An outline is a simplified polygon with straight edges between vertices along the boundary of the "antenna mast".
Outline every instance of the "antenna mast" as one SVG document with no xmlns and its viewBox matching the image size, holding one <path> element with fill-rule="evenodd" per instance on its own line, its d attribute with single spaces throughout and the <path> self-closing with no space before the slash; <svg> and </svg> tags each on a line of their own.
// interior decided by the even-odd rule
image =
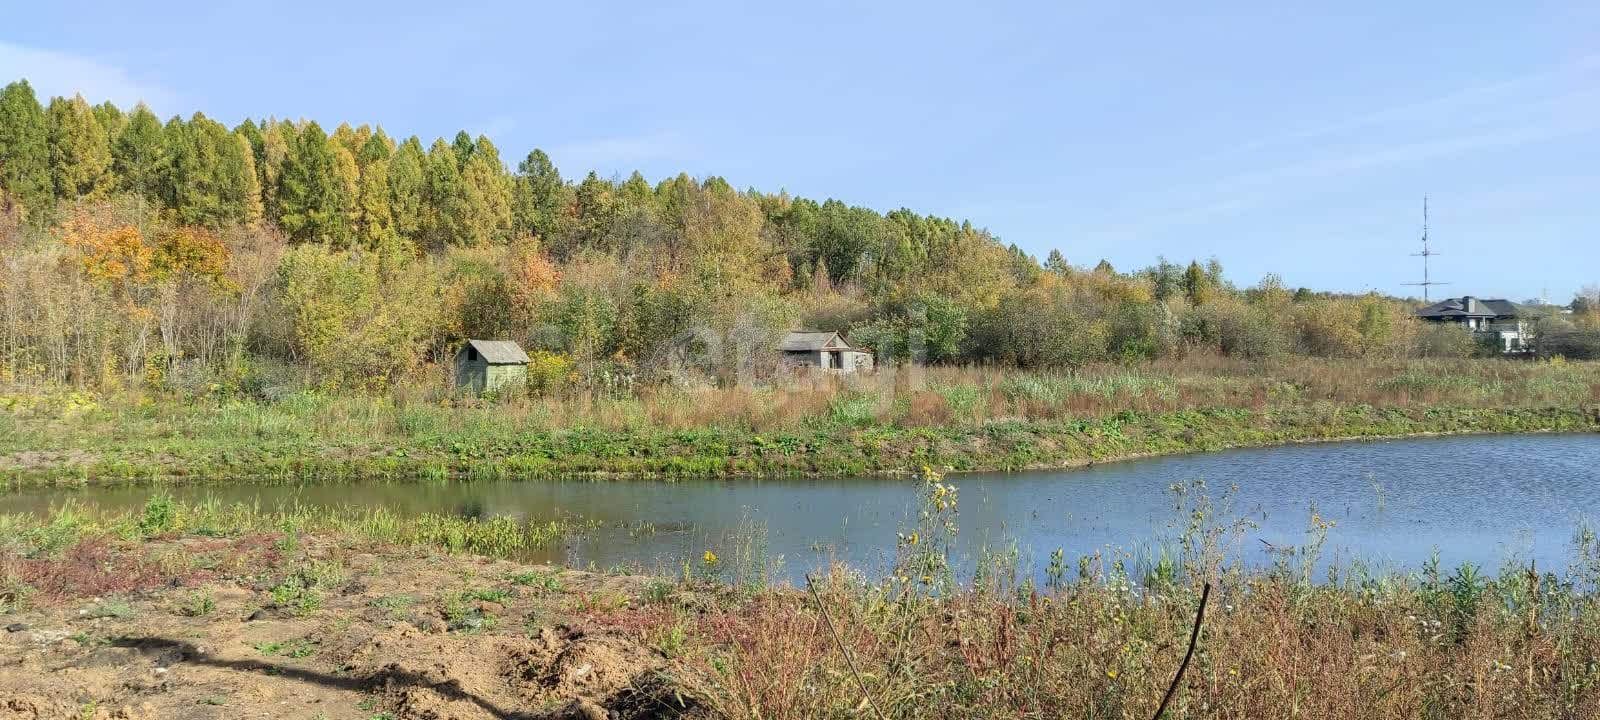
<svg viewBox="0 0 1600 720">
<path fill-rule="evenodd" d="M 1429 258 L 1442 254 L 1430 250 L 1428 228 L 1428 201 L 1426 195 L 1423 201 L 1422 250 L 1419 254 L 1414 252 L 1411 256 L 1423 258 L 1424 275 L 1422 282 L 1410 283 L 1403 283 L 1409 286 L 1419 286 L 1423 288 L 1425 302 L 1430 302 L 1429 287 L 1436 285 L 1448 285 L 1448 282 L 1432 281 L 1430 275 Z"/>
</svg>

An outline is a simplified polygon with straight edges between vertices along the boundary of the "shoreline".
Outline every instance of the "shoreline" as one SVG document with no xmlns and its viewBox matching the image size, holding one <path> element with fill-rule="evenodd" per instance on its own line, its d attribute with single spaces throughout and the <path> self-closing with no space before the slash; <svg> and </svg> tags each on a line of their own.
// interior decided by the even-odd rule
<svg viewBox="0 0 1600 720">
<path fill-rule="evenodd" d="M 1331 444 L 1480 436 L 1513 436 L 1600 433 L 1600 422 L 1596 422 L 1592 427 L 1585 429 L 1533 429 L 1514 431 L 1491 430 L 1427 431 L 1406 434 L 1333 436 L 1294 439 L 1258 444 L 1244 444 L 1213 448 L 1154 453 L 1133 454 L 1105 459 L 1083 460 L 1071 460 L 1061 464 L 1032 466 L 1013 471 L 987 470 L 951 471 L 955 475 L 981 473 L 1006 472 L 1045 472 L 1055 470 L 1068 470 L 1151 459 L 1182 456 L 1186 455 L 1239 450 L 1269 449 L 1302 445 Z"/>
<path fill-rule="evenodd" d="M 1600 433 L 1600 410 L 1573 407 L 1393 409 L 1359 405 L 1326 405 L 1251 410 L 1220 408 L 1147 414 L 1129 412 L 1082 420 L 1001 421 L 941 427 L 873 427 L 770 434 L 709 428 L 698 435 L 683 432 L 570 430 L 529 434 L 495 450 L 461 449 L 471 436 L 387 447 L 324 448 L 245 443 L 186 448 L 180 443 L 103 451 L 22 451 L 0 455 L 0 483 L 9 491 L 56 487 L 100 487 L 124 484 L 273 484 L 289 482 L 442 481 L 567 478 L 584 480 L 669 482 L 686 479 L 807 478 L 854 476 L 893 479 L 917 474 L 924 467 L 951 474 L 1061 470 L 1193 453 L 1306 444 L 1495 434 Z"/>
</svg>

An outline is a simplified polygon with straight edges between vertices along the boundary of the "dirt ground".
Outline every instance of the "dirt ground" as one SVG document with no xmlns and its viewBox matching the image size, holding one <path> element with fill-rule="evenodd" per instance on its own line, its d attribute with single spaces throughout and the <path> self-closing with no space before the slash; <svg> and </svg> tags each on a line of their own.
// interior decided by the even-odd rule
<svg viewBox="0 0 1600 720">
<path fill-rule="evenodd" d="M 277 718 L 391 720 L 510 718 L 663 718 L 708 716 L 693 670 L 672 659 L 653 642 L 684 594 L 675 587 L 651 580 L 472 558 L 326 548 L 296 552 L 291 560 L 250 559 L 262 565 L 229 572 L 201 572 L 154 587 L 103 597 L 61 597 L 31 601 L 27 609 L 0 617 L 0 720 L 47 718 L 154 720 Z"/>
</svg>

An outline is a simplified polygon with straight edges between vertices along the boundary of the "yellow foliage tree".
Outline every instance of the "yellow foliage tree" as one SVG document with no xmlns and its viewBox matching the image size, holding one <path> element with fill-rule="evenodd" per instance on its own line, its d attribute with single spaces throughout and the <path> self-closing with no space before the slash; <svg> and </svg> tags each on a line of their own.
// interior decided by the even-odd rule
<svg viewBox="0 0 1600 720">
<path fill-rule="evenodd" d="M 107 228 L 80 212 L 64 224 L 62 238 L 65 245 L 76 250 L 82 270 L 95 280 L 116 285 L 125 292 L 149 281 L 156 257 L 155 249 L 145 242 L 143 235 L 133 224 L 122 224 Z"/>
</svg>

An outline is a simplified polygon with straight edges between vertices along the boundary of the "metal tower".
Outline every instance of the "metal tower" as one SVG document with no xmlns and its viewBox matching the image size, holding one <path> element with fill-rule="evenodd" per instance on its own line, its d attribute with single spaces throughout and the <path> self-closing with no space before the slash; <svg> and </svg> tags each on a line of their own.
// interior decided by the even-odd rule
<svg viewBox="0 0 1600 720">
<path fill-rule="evenodd" d="M 1403 283 L 1408 286 L 1419 286 L 1423 288 L 1425 302 L 1431 302 L 1429 288 L 1436 285 L 1449 285 L 1449 282 L 1432 281 L 1430 275 L 1429 258 L 1442 254 L 1430 250 L 1428 228 L 1428 201 L 1425 195 L 1423 202 L 1422 251 L 1410 255 L 1423 258 L 1423 282 Z"/>
</svg>

